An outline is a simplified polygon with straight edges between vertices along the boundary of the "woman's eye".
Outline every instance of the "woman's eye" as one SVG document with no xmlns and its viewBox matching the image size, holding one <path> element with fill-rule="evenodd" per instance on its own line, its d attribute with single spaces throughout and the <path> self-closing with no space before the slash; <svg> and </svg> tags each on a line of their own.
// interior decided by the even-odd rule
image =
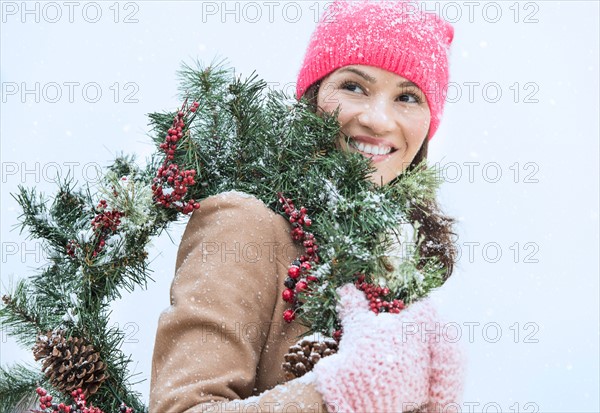
<svg viewBox="0 0 600 413">
<path fill-rule="evenodd" d="M 398 99 L 399 101 L 409 103 L 421 103 L 421 101 L 420 97 L 414 94 L 403 94 L 398 97 Z"/>
<path fill-rule="evenodd" d="M 342 89 L 347 90 L 353 92 L 360 92 L 364 93 L 363 89 L 357 84 L 355 83 L 350 82 L 346 82 L 341 85 L 341 87 Z"/>
</svg>

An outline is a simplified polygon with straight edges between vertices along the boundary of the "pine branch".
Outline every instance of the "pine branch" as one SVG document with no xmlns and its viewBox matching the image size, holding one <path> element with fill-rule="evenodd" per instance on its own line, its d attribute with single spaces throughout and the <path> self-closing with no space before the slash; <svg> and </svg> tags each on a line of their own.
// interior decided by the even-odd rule
<svg viewBox="0 0 600 413">
<path fill-rule="evenodd" d="M 12 294 L 2 296 L 3 305 L 0 309 L 0 321 L 7 329 L 8 334 L 15 337 L 18 342 L 25 346 L 31 347 L 35 342 L 37 335 L 40 331 L 44 331 L 44 321 L 40 314 L 40 307 L 35 299 L 35 292 L 25 280 L 20 280 L 14 290 Z"/>
<path fill-rule="evenodd" d="M 178 72 L 180 97 L 183 99 L 190 97 L 196 100 L 205 100 L 210 101 L 212 97 L 223 94 L 229 84 L 232 73 L 232 69 L 228 67 L 227 59 L 220 59 L 216 58 L 206 66 L 202 61 L 197 60 L 192 64 L 183 63 L 181 68 Z"/>
<path fill-rule="evenodd" d="M 387 196 L 393 199 L 400 201 L 409 202 L 416 206 L 419 206 L 434 199 L 437 191 L 442 182 L 440 173 L 433 167 L 428 167 L 425 160 L 424 160 L 413 169 L 406 171 L 396 179 L 396 185 L 393 184 L 386 187 Z"/>
<path fill-rule="evenodd" d="M 19 192 L 17 195 L 11 194 L 24 211 L 19 217 L 21 224 L 20 234 L 27 228 L 31 238 L 35 238 L 47 240 L 54 248 L 59 248 L 64 247 L 67 243 L 68 239 L 65 233 L 58 228 L 53 222 L 46 205 L 48 201 L 42 194 L 38 194 L 35 189 L 28 190 L 19 184 Z"/>
<path fill-rule="evenodd" d="M 131 390 L 130 375 L 128 367 L 132 360 L 130 356 L 126 356 L 121 349 L 126 334 L 116 326 L 108 327 L 110 313 L 106 305 L 102 308 L 82 313 L 81 325 L 85 327 L 84 336 L 92 338 L 91 343 L 100 354 L 103 361 L 106 365 L 106 371 L 109 377 L 95 394 L 89 398 L 92 403 L 106 412 L 118 411 L 119 406 L 122 402 L 135 409 L 136 413 L 141 413 L 147 410 L 141 401 L 141 394 Z"/>
<path fill-rule="evenodd" d="M 0 411 L 8 413 L 20 413 L 36 406 L 37 395 L 35 392 L 36 387 L 44 381 L 43 376 L 38 372 L 29 367 L 19 365 L 15 365 L 9 368 L 4 368 L 0 367 Z"/>
</svg>

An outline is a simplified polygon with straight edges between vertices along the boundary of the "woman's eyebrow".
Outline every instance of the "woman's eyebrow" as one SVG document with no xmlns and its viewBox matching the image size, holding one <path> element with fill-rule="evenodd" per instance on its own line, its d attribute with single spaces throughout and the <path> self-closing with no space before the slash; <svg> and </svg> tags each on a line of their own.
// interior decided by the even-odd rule
<svg viewBox="0 0 600 413">
<path fill-rule="evenodd" d="M 414 83 L 408 80 L 406 80 L 398 83 L 397 86 L 400 88 L 413 87 L 417 87 L 418 89 L 418 86 Z"/>
<path fill-rule="evenodd" d="M 376 78 L 375 78 L 360 70 L 353 67 L 347 67 L 340 69 L 340 72 L 350 72 L 358 75 L 363 78 L 370 83 L 376 83 Z M 397 85 L 399 88 L 414 87 L 418 87 L 416 84 L 408 80 L 405 80 L 398 83 Z"/>
<path fill-rule="evenodd" d="M 376 79 L 375 78 L 360 70 L 352 67 L 348 67 L 340 69 L 340 72 L 351 72 L 356 74 L 360 76 L 370 83 L 375 83 Z"/>
</svg>

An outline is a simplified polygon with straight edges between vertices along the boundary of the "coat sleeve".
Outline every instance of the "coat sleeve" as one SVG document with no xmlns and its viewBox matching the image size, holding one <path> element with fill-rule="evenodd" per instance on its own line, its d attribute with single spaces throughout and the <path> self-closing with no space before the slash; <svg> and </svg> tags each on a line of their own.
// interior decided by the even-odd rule
<svg viewBox="0 0 600 413">
<path fill-rule="evenodd" d="M 229 401 L 248 399 L 253 395 L 258 364 L 267 338 L 267 329 L 261 327 L 259 335 L 244 336 L 245 326 L 268 326 L 272 319 L 276 302 L 279 298 L 277 286 L 278 275 L 287 268 L 273 253 L 275 245 L 290 242 L 281 238 L 282 230 L 276 226 L 286 222 L 256 198 L 231 192 L 207 198 L 189 220 L 178 251 L 175 276 L 171 286 L 171 305 L 160 315 L 152 362 L 150 401 L 150 413 L 190 413 L 204 411 L 238 411 Z M 294 398 L 288 402 L 322 406 L 322 399 L 310 384 L 293 381 L 252 398 L 253 403 L 263 404 L 272 400 L 284 406 L 287 397 Z M 263 411 L 278 411 L 272 405 Z M 309 411 L 325 411 L 321 408 Z"/>
</svg>

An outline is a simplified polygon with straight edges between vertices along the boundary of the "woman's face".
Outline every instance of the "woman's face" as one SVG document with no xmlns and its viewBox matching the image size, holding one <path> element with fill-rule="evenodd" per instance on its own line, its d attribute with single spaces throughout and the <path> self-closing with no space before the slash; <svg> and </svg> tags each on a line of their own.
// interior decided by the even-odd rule
<svg viewBox="0 0 600 413">
<path fill-rule="evenodd" d="M 376 184 L 385 185 L 399 175 L 409 166 L 426 138 L 430 122 L 430 111 L 424 93 L 413 83 L 398 75 L 379 68 L 362 65 L 350 65 L 336 70 L 322 80 L 317 97 L 318 110 L 330 113 L 340 108 L 338 119 L 341 129 L 339 145 L 343 150 L 359 153 L 371 159 L 377 170 L 369 178 Z"/>
</svg>

